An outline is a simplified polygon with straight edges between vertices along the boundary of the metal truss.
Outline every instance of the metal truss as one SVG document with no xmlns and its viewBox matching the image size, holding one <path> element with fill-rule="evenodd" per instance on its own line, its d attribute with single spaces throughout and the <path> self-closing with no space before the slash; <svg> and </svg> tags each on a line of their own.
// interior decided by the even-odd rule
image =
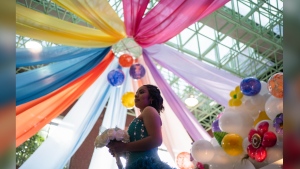
<svg viewBox="0 0 300 169">
<path fill-rule="evenodd" d="M 227 71 L 241 78 L 250 77 L 256 77 L 261 80 L 266 81 L 275 73 L 283 71 L 283 4 L 282 0 L 231 0 L 223 7 L 201 20 L 193 24 L 165 43 L 167 45 L 189 56 L 195 57 L 199 60 L 223 70 Z M 157 66 L 161 72 L 177 95 L 184 101 L 191 93 L 200 101 L 195 107 L 188 107 L 205 129 L 210 130 L 212 122 L 219 113 L 223 111 L 224 107 L 220 105 L 169 71 L 158 65 Z M 40 12 L 74 23 L 90 27 L 92 26 L 70 12 L 58 6 L 49 0 L 17 0 L 17 3 Z M 123 21 L 123 5 L 121 0 L 108 0 L 111 5 Z M 24 48 L 25 43 L 31 39 L 29 38 L 16 35 L 16 48 Z M 150 0 L 146 13 L 157 4 L 159 0 Z M 17 73 L 39 67 L 44 65 L 40 65 L 34 67 L 20 68 Z M 57 44 L 46 42 L 42 42 L 42 46 L 52 46 Z"/>
</svg>

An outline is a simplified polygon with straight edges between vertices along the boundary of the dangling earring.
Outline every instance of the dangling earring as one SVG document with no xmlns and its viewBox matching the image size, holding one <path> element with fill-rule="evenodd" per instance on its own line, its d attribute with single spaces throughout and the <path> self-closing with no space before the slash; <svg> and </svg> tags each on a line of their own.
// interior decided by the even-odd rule
<svg viewBox="0 0 300 169">
<path fill-rule="evenodd" d="M 152 101 L 154 100 L 150 100 L 150 105 L 152 105 Z"/>
</svg>

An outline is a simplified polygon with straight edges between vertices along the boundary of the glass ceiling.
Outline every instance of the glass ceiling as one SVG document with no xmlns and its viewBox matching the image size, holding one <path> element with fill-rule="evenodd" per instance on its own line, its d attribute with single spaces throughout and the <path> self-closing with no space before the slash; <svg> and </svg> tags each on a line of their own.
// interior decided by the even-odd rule
<svg viewBox="0 0 300 169">
<path fill-rule="evenodd" d="M 168 41 L 165 44 L 183 53 L 188 56 L 197 58 L 199 60 L 223 70 L 227 71 L 239 77 L 243 78 L 252 76 L 264 81 L 267 81 L 270 76 L 278 72 L 283 72 L 283 4 L 282 0 L 231 0 L 223 7 L 201 20 L 191 25 L 179 34 Z M 157 65 L 161 72 L 177 95 L 184 101 L 188 96 L 192 94 L 200 101 L 195 107 L 188 107 L 194 114 L 203 127 L 209 130 L 212 122 L 215 118 L 224 108 L 175 75 L 171 72 Z M 90 25 L 70 12 L 60 7 L 48 0 L 16 0 L 19 4 L 52 16 L 78 24 L 90 27 Z M 123 21 L 122 0 L 108 0 L 111 5 Z M 16 35 L 16 48 L 24 48 L 27 41 L 32 39 Z M 32 67 L 26 67 L 17 69 L 17 73 L 43 66 L 43 65 Z M 158 2 L 158 0 L 150 0 L 147 11 L 153 8 Z M 41 41 L 44 47 L 57 45 L 52 43 Z"/>
</svg>

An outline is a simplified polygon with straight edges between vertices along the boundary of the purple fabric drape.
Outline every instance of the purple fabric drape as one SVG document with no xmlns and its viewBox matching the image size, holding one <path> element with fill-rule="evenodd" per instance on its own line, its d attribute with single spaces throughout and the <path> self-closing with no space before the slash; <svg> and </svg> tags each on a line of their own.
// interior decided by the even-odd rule
<svg viewBox="0 0 300 169">
<path fill-rule="evenodd" d="M 207 96 L 214 100 L 218 103 L 226 107 L 227 107 L 230 97 L 229 93 L 237 86 L 239 85 L 242 79 L 234 75 L 204 63 L 194 58 L 185 55 L 167 46 L 163 45 L 155 45 L 150 47 L 143 49 L 143 54 L 145 54 L 149 57 L 152 58 L 159 64 L 187 82 L 196 88 Z"/>
<path fill-rule="evenodd" d="M 154 44 L 158 44 L 163 43 L 170 39 L 195 22 L 203 18 L 209 14 L 213 12 L 222 6 L 230 0 L 227 0 L 164 0 L 160 0 L 156 6 L 151 10 L 143 17 L 145 9 L 146 9 L 148 0 L 123 0 L 124 18 L 125 25 L 126 31 L 128 37 L 133 37 L 138 44 L 143 47 L 147 47 Z"/>
<path fill-rule="evenodd" d="M 180 99 L 174 92 L 169 85 L 163 78 L 161 74 L 159 73 L 154 64 L 149 57 L 145 51 L 146 50 L 143 50 L 143 54 L 144 60 L 151 73 L 162 93 L 169 104 L 171 108 L 182 124 L 193 140 L 197 140 L 201 139 L 210 140 L 211 138 L 207 132 L 201 125 L 197 120 L 193 114 L 189 111 Z"/>
</svg>

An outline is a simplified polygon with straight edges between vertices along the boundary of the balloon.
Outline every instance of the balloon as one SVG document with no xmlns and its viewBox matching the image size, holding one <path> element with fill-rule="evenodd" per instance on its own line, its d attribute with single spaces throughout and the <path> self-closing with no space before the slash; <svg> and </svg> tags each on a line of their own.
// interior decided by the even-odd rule
<svg viewBox="0 0 300 169">
<path fill-rule="evenodd" d="M 249 131 L 253 126 L 253 124 L 254 120 L 246 113 L 242 112 L 238 112 L 234 109 L 230 108 L 225 108 L 223 115 L 220 117 L 219 122 L 219 126 L 220 128 L 223 132 L 232 133 L 238 134 L 243 137 L 247 136 L 247 135 Z"/>
<path fill-rule="evenodd" d="M 210 143 L 215 147 L 216 146 L 220 146 L 218 142 L 214 136 L 212 139 L 211 137 Z"/>
<path fill-rule="evenodd" d="M 261 84 L 259 80 L 253 77 L 247 77 L 249 78 L 244 78 L 240 84 L 240 89 L 244 95 L 249 96 L 253 96 L 259 93 L 261 89 Z"/>
<path fill-rule="evenodd" d="M 210 142 L 206 140 L 198 140 L 193 143 L 191 150 L 192 157 L 197 161 L 203 163 L 205 163 L 211 160 L 213 157 L 215 153 L 214 150 L 214 148 Z"/>
<path fill-rule="evenodd" d="M 226 135 L 225 135 L 222 141 L 222 147 L 224 151 L 228 154 L 232 156 L 236 156 L 241 154 L 243 151 L 243 140 L 241 136 L 237 134 L 228 134 Z"/>
<path fill-rule="evenodd" d="M 244 113 L 246 113 L 254 119 L 256 119 L 258 116 L 260 111 L 259 111 L 258 107 L 255 106 L 252 102 L 250 98 L 252 97 L 246 97 L 248 96 L 244 97 L 244 101 L 243 101 L 244 103 L 238 108 L 242 108 Z"/>
<path fill-rule="evenodd" d="M 260 94 L 258 94 L 256 95 L 251 97 L 250 99 L 252 104 L 256 106 L 258 110 L 263 111 L 265 110 L 265 104 L 266 100 L 264 96 Z"/>
<path fill-rule="evenodd" d="M 134 101 L 135 95 L 133 92 L 128 92 L 124 94 L 121 99 L 122 101 L 123 106 L 127 108 L 128 109 L 130 109 L 134 107 L 135 103 Z"/>
<path fill-rule="evenodd" d="M 277 98 L 273 96 L 272 96 L 266 101 L 265 105 L 265 109 L 266 113 L 271 120 L 275 120 L 273 119 L 278 115 L 276 114 L 283 113 L 283 99 L 281 98 Z"/>
<path fill-rule="evenodd" d="M 107 76 L 107 78 L 110 84 L 113 86 L 117 87 L 123 84 L 123 83 L 125 76 L 122 70 L 118 69 L 117 69 L 110 71 Z"/>
<path fill-rule="evenodd" d="M 131 55 L 127 54 L 124 54 L 120 56 L 119 59 L 119 64 L 123 67 L 130 67 L 133 63 L 133 59 Z"/>
<path fill-rule="evenodd" d="M 267 115 L 265 111 L 261 111 L 259 114 L 259 116 L 255 119 L 254 124 L 254 126 L 258 125 L 256 124 L 263 120 L 270 120 L 270 119 Z"/>
<path fill-rule="evenodd" d="M 277 73 L 270 77 L 268 81 L 268 89 L 270 93 L 274 96 L 278 98 L 283 98 L 283 73 L 279 72 L 281 73 Z"/>
<path fill-rule="evenodd" d="M 268 84 L 266 82 L 262 81 L 260 81 L 261 85 L 261 89 L 259 93 L 259 94 L 264 95 L 264 94 L 269 93 L 268 86 Z"/>
<path fill-rule="evenodd" d="M 268 163 L 272 163 L 276 161 L 278 161 L 278 160 L 283 158 L 283 147 L 278 145 L 274 145 L 276 146 L 270 147 L 267 149 L 267 155 L 266 160 Z"/>
<path fill-rule="evenodd" d="M 217 120 L 213 121 L 212 126 L 212 132 L 221 132 L 221 129 L 219 127 L 219 119 L 215 119 Z"/>
<path fill-rule="evenodd" d="M 177 166 L 181 169 L 187 169 L 194 168 L 194 164 L 193 164 L 191 160 L 190 162 L 190 153 L 186 152 L 182 152 L 178 154 L 176 160 Z"/>
<path fill-rule="evenodd" d="M 251 144 L 248 139 L 248 137 L 246 137 L 243 139 L 243 143 L 242 144 L 244 153 L 248 154 L 247 153 L 247 148 L 249 144 Z"/>
<path fill-rule="evenodd" d="M 274 127 L 277 134 L 282 135 L 283 135 L 283 113 L 281 113 L 277 115 L 273 121 L 273 127 Z"/>
<path fill-rule="evenodd" d="M 141 79 L 145 74 L 145 67 L 144 69 L 143 65 L 139 64 L 133 64 L 130 68 L 129 72 L 131 77 L 134 79 Z"/>
</svg>

